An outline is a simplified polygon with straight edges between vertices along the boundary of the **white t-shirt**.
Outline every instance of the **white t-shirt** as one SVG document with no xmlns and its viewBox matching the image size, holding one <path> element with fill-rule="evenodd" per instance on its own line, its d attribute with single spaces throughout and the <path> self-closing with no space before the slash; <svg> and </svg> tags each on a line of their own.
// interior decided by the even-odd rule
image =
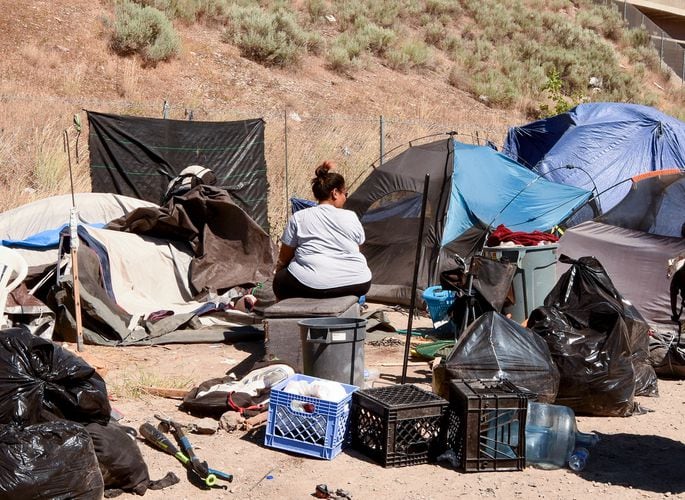
<svg viewBox="0 0 685 500">
<path fill-rule="evenodd" d="M 359 247 L 364 241 L 365 237 L 363 228 L 355 213 L 349 210 L 340 209 L 328 204 L 322 204 L 297 211 L 289 220 L 281 239 L 282 243 L 295 249 L 295 254 L 288 267 L 289 272 L 304 285 L 316 289 L 327 289 L 364 283 L 371 281 L 371 272 L 367 265 L 365 257 L 359 252 Z"/>
</svg>

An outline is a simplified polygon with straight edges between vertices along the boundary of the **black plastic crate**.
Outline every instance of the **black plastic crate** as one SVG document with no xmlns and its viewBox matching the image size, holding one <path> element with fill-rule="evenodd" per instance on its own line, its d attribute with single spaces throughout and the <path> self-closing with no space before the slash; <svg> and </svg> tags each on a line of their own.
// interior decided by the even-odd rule
<svg viewBox="0 0 685 500">
<path fill-rule="evenodd" d="M 440 434 L 448 402 L 441 397 L 412 385 L 407 384 L 361 390 L 353 394 L 351 419 L 352 447 L 386 467 L 394 467 L 421 464 L 435 460 L 440 450 Z"/>
<path fill-rule="evenodd" d="M 511 471 L 522 470 L 525 466 L 525 432 L 527 405 L 530 394 L 523 392 L 508 380 L 472 380 L 456 379 L 449 382 L 449 406 L 446 417 L 447 421 L 444 430 L 447 447 L 452 449 L 455 453 L 461 469 L 465 472 L 498 471 Z"/>
</svg>

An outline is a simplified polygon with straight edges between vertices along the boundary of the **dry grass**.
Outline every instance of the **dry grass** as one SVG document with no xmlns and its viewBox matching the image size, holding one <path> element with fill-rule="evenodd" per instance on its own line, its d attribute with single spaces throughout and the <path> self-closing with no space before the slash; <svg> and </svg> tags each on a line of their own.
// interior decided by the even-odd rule
<svg viewBox="0 0 685 500">
<path fill-rule="evenodd" d="M 269 217 L 272 236 L 276 239 L 281 233 L 288 215 L 290 197 L 311 198 L 310 181 L 315 167 L 326 158 L 337 162 L 340 171 L 350 183 L 370 172 L 371 166 L 380 156 L 380 117 L 341 115 L 297 115 L 290 113 L 287 122 L 288 145 L 287 172 L 285 157 L 285 121 L 283 111 L 232 110 L 214 110 L 196 118 L 204 120 L 238 120 L 262 116 L 265 120 L 265 153 L 268 169 L 269 193 Z M 85 113 L 81 113 L 84 130 L 79 142 L 80 163 L 75 160 L 75 133 L 71 124 L 75 106 L 59 101 L 49 106 L 50 119 L 41 118 L 42 125 L 35 124 L 36 118 L 47 113 L 46 101 L 38 99 L 34 101 L 16 101 L 12 106 L 14 119 L 7 121 L 7 115 L 0 116 L 0 129 L 12 130 L 11 134 L 3 135 L 0 144 L 0 158 L 12 158 L 11 162 L 3 167 L 0 179 L 0 210 L 4 211 L 15 206 L 52 195 L 69 193 L 70 189 L 67 156 L 63 148 L 62 131 L 67 130 L 70 135 L 72 163 L 76 192 L 90 191 Z M 410 140 L 433 134 L 439 134 L 454 130 L 459 131 L 461 140 L 474 143 L 477 132 L 480 140 L 489 139 L 500 143 L 507 129 L 494 121 L 488 123 L 474 111 L 472 116 L 463 115 L 451 122 L 445 117 L 446 111 L 442 106 L 419 107 L 415 113 L 423 119 L 384 118 L 384 148 L 386 152 L 399 146 L 389 157 L 401 152 Z M 151 114 L 146 103 L 139 103 L 137 113 L 136 106 L 118 106 L 112 101 L 107 108 L 100 111 L 122 114 Z M 136 94 L 135 86 L 132 82 L 133 88 L 127 91 Z M 170 116 L 179 120 L 183 116 Z"/>
<path fill-rule="evenodd" d="M 384 151 L 401 146 L 389 155 L 397 155 L 410 140 L 431 134 L 457 130 L 465 142 L 488 139 L 500 144 L 509 126 L 520 123 L 540 105 L 529 94 L 509 111 L 488 109 L 468 97 L 471 70 L 463 57 L 478 48 L 475 40 L 446 41 L 445 48 L 455 53 L 454 61 L 435 68 L 401 74 L 379 64 L 386 45 L 368 47 L 374 54 L 350 79 L 327 70 L 325 56 L 310 56 L 306 66 L 295 71 L 269 69 L 238 57 L 238 48 L 221 42 L 218 30 L 198 24 L 176 26 L 183 39 L 183 50 L 177 59 L 154 68 L 144 67 L 138 57 L 122 58 L 111 55 L 99 16 L 107 13 L 107 5 L 81 3 L 79 29 L 63 24 L 72 19 L 55 10 L 62 20 L 53 31 L 30 33 L 20 30 L 4 38 L 27 40 L 0 62 L 0 73 L 13 76 L 0 80 L 0 211 L 52 195 L 70 192 L 67 156 L 63 148 L 63 130 L 70 131 L 75 189 L 80 192 L 90 190 L 85 109 L 114 114 L 161 117 L 162 101 L 169 98 L 173 103 L 170 119 L 185 119 L 184 109 L 194 109 L 195 120 L 218 121 L 263 117 L 266 123 L 265 151 L 270 191 L 269 214 L 272 236 L 278 238 L 289 210 L 288 197 L 311 197 L 309 181 L 315 166 L 325 159 L 335 160 L 349 182 L 365 175 L 380 153 L 379 114 L 385 115 Z M 79 112 L 85 129 L 80 141 L 80 162 L 76 162 L 72 116 Z M 659 107 L 669 113 L 669 101 L 677 108 L 683 101 L 682 92 L 662 93 Z M 62 48 L 44 41 L 46 36 L 67 33 L 76 40 L 59 42 Z M 288 148 L 286 173 L 284 109 L 298 111 L 288 118 Z M 451 1 L 429 1 L 431 12 L 452 9 Z M 424 51 L 417 51 L 415 65 L 434 63 L 421 60 Z M 41 21 L 49 29 L 55 22 L 51 14 Z M 655 78 L 648 68 L 642 69 L 645 79 Z M 474 69 L 487 64 L 475 56 Z M 309 2 L 324 9 L 328 2 Z M 337 30 L 324 23 L 333 38 Z M 386 26 L 384 18 L 370 20 Z M 31 17 L 36 18 L 35 9 L 27 8 Z M 408 16 L 415 24 L 419 16 Z"/>
<path fill-rule="evenodd" d="M 148 387 L 162 387 L 168 389 L 185 389 L 189 390 L 194 386 L 194 382 L 190 377 L 176 376 L 163 376 L 151 372 L 143 371 L 125 371 L 108 381 L 108 390 L 110 394 L 118 398 L 133 399 L 142 399 L 150 395 L 144 389 Z"/>
<path fill-rule="evenodd" d="M 239 120 L 262 116 L 265 120 L 265 153 L 268 169 L 267 175 L 270 189 L 269 215 L 272 237 L 278 238 L 288 217 L 289 197 L 311 198 L 310 181 L 314 168 L 325 159 L 334 160 L 349 183 L 370 173 L 371 165 L 380 156 L 380 118 L 375 116 L 289 114 L 287 122 L 288 145 L 287 172 L 285 157 L 285 120 L 283 111 L 215 109 L 195 117 L 200 120 Z M 0 176 L 0 212 L 48 196 L 70 193 L 68 158 L 63 146 L 63 131 L 69 132 L 75 190 L 82 193 L 90 190 L 86 117 L 79 107 L 88 107 L 88 101 L 72 103 L 64 99 L 50 99 L 36 97 L 4 102 L 3 106 L 10 112 L 0 115 L 0 130 L 5 130 L 0 137 L 0 157 L 3 163 Z M 493 118 L 489 123 L 474 110 L 472 115 L 463 114 L 452 122 L 446 118 L 447 111 L 440 105 L 432 106 L 422 105 L 414 111 L 421 119 L 384 118 L 384 148 L 386 152 L 399 146 L 389 157 L 399 153 L 409 141 L 424 136 L 458 129 L 464 142 L 473 142 L 477 131 L 481 140 L 489 139 L 499 143 L 507 130 Z M 99 107 L 99 111 L 118 114 L 160 115 L 151 111 L 149 103 L 136 103 L 108 101 Z M 85 128 L 79 140 L 79 162 L 76 161 L 75 141 L 76 137 L 72 122 L 73 113 L 79 113 Z M 176 105 L 170 118 L 181 119 L 183 106 Z M 131 78 L 131 94 L 138 93 L 135 78 Z M 123 63 L 124 68 L 134 66 Z"/>
</svg>

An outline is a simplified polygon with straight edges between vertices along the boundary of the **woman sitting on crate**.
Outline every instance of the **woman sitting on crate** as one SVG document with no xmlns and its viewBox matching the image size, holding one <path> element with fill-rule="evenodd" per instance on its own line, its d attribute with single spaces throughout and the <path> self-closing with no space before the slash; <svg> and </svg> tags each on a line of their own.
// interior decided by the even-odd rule
<svg viewBox="0 0 685 500">
<path fill-rule="evenodd" d="M 296 211 L 290 218 L 281 238 L 281 245 L 272 288 L 278 300 L 295 297 L 324 298 L 352 295 L 361 296 L 366 294 L 370 288 L 371 272 L 358 246 L 364 242 L 365 236 L 361 223 L 354 212 L 342 208 L 348 196 L 344 176 L 333 171 L 334 163 L 325 161 L 315 169 L 315 176 L 311 181 L 313 193 L 319 205 Z"/>
</svg>

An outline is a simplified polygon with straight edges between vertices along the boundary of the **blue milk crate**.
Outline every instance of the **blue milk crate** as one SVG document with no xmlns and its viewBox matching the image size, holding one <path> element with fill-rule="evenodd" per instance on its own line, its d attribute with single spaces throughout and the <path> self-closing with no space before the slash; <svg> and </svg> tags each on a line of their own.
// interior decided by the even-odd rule
<svg viewBox="0 0 685 500">
<path fill-rule="evenodd" d="M 347 394 L 340 402 L 332 402 L 308 396 L 288 393 L 283 390 L 290 381 L 303 381 L 311 382 L 322 379 L 300 374 L 295 374 L 271 389 L 265 441 L 266 446 L 329 460 L 338 455 L 347 443 L 347 437 L 352 394 L 359 388 L 355 385 L 341 384 Z M 304 402 L 313 405 L 313 412 L 309 413 L 299 409 Z"/>
<path fill-rule="evenodd" d="M 430 286 L 423 292 L 422 297 L 426 303 L 435 329 L 443 327 L 449 323 L 450 319 L 448 315 L 448 311 L 455 301 L 456 292 L 448 290 L 443 290 L 441 286 Z"/>
</svg>

